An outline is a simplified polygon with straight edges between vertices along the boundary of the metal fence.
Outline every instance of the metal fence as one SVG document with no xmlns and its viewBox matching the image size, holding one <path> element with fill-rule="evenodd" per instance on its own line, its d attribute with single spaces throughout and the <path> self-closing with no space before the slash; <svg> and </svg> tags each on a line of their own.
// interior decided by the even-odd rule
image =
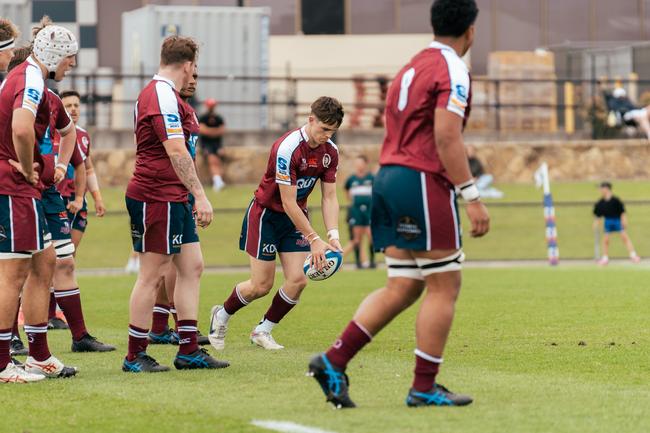
<svg viewBox="0 0 650 433">
<path fill-rule="evenodd" d="M 639 106 L 650 103 L 650 84 L 650 80 L 616 79 L 583 80 L 579 79 L 495 79 L 477 76 L 473 81 L 472 110 L 469 128 L 474 131 L 556 133 L 600 136 L 607 113 L 603 95 L 617 86 L 625 88 L 632 102 Z M 200 103 L 207 98 L 218 98 L 219 110 L 226 119 L 246 114 L 246 107 L 262 107 L 266 113 L 266 123 L 260 127 L 268 129 L 284 129 L 297 125 L 308 115 L 311 102 L 317 97 L 323 95 L 335 96 L 342 102 L 346 110 L 345 128 L 361 128 L 366 129 L 383 127 L 383 115 L 386 93 L 390 80 L 385 76 L 363 76 L 345 77 L 241 76 L 200 76 L 197 94 L 192 102 L 201 112 Z M 100 128 L 123 129 L 132 127 L 132 112 L 137 96 L 135 92 L 128 93 L 125 89 L 142 89 L 150 79 L 149 75 L 127 74 L 72 74 L 56 86 L 60 90 L 73 88 L 81 92 L 84 109 L 83 125 Z M 264 80 L 268 85 L 269 92 L 258 101 L 244 100 L 233 97 L 226 99 L 201 93 L 201 84 L 210 81 L 256 83 Z"/>
</svg>

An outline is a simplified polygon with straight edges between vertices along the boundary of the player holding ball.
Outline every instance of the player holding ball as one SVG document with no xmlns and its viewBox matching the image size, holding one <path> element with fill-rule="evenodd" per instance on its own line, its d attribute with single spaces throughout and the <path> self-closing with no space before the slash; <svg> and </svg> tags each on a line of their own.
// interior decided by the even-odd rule
<svg viewBox="0 0 650 433">
<path fill-rule="evenodd" d="M 298 302 L 301 293 L 308 282 L 302 267 L 311 251 L 313 268 L 322 269 L 327 263 L 326 254 L 328 250 L 341 251 L 338 228 L 339 205 L 336 193 L 336 177 L 339 158 L 337 146 L 330 139 L 341 125 L 344 114 L 341 104 L 335 98 L 321 97 L 312 104 L 308 123 L 300 128 L 288 132 L 272 145 L 268 167 L 244 217 L 239 247 L 250 256 L 251 278 L 236 285 L 231 294 L 223 304 L 212 307 L 209 338 L 213 347 L 218 350 L 224 349 L 228 321 L 238 310 L 248 305 L 254 300 L 267 295 L 273 287 L 276 267 L 276 255 L 279 254 L 285 280 L 258 326 L 252 332 L 250 338 L 253 343 L 267 350 L 276 350 L 285 348 L 274 340 L 271 334 L 274 327 Z M 307 212 L 306 203 L 318 180 L 321 184 L 323 220 L 328 231 L 328 242 L 321 239 L 310 223 Z"/>
</svg>

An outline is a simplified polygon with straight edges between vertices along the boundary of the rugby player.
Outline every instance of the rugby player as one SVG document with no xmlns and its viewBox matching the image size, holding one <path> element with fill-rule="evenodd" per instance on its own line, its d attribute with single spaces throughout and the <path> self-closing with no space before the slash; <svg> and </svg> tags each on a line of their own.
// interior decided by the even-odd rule
<svg viewBox="0 0 650 433">
<path fill-rule="evenodd" d="M 469 50 L 474 38 L 474 23 L 479 12 L 475 0 L 434 0 L 431 10 L 431 22 L 436 40 L 415 56 L 398 74 L 390 86 L 386 101 L 386 133 L 380 156 L 380 169 L 375 178 L 371 222 L 373 240 L 376 248 L 384 250 L 388 269 L 388 280 L 386 286 L 367 296 L 344 331 L 327 352 L 314 357 L 309 364 L 309 372 L 318 382 L 327 399 L 337 407 L 355 407 L 348 393 L 349 383 L 345 371 L 350 360 L 383 328 L 424 294 L 416 322 L 416 338 L 414 382 L 405 399 L 408 406 L 458 406 L 470 404 L 473 398 L 453 393 L 436 381 L 461 284 L 461 265 L 463 258 L 456 195 L 458 189 L 466 203 L 466 211 L 471 224 L 471 236 L 481 237 L 489 230 L 489 218 L 469 169 L 462 134 L 469 112 L 470 98 L 470 79 L 467 67 L 461 58 Z"/>
<path fill-rule="evenodd" d="M 152 323 L 148 338 L 150 344 L 178 344 L 178 336 L 177 332 L 178 324 L 178 318 L 173 301 L 177 274 L 175 266 L 170 266 L 164 278 L 161 282 L 153 311 Z M 188 120 L 183 125 L 188 150 L 194 160 L 196 156 L 197 139 L 199 135 L 199 123 L 194 108 L 190 105 L 189 101 L 196 92 L 197 79 L 198 75 L 195 71 L 187 86 L 182 88 L 179 93 L 186 107 Z M 202 336 L 199 330 L 197 342 L 200 346 L 209 344 L 208 336 Z M 169 328 L 168 323 L 170 313 L 173 317 L 175 325 L 173 330 Z M 189 193 L 188 202 L 193 208 L 194 204 L 194 197 Z"/>
<path fill-rule="evenodd" d="M 187 146 L 186 127 L 189 119 L 186 105 L 181 99 L 178 91 L 187 85 L 196 70 L 198 44 L 191 38 L 172 36 L 165 39 L 162 45 L 159 71 L 139 95 L 135 109 L 137 150 L 135 172 L 126 190 L 126 203 L 131 219 L 133 247 L 140 255 L 140 270 L 131 296 L 128 353 L 121 366 L 124 372 L 159 372 L 169 370 L 147 354 L 147 340 L 157 293 L 160 283 L 170 266 L 175 266 L 177 271 L 174 301 L 178 314 L 179 349 L 173 364 L 178 369 L 226 368 L 228 363 L 216 360 L 197 345 L 197 324 L 199 293 L 199 283 L 203 268 L 203 261 L 196 225 L 207 227 L 213 219 L 213 209 L 197 176 L 193 159 Z M 195 200 L 194 211 L 187 201 L 190 192 Z"/>
<path fill-rule="evenodd" d="M 370 227 L 370 222 L 372 198 L 372 186 L 374 178 L 368 167 L 368 161 L 366 155 L 360 155 L 355 158 L 354 165 L 354 173 L 346 180 L 345 187 L 350 203 L 348 210 L 348 223 L 351 229 L 352 235 L 351 244 L 345 248 L 345 254 L 353 249 L 355 253 L 356 265 L 357 269 L 361 269 L 365 266 L 372 268 L 376 267 Z M 361 249 L 364 236 L 369 239 L 369 250 L 370 260 L 367 261 Z"/>
<path fill-rule="evenodd" d="M 0 73 L 4 74 L 7 70 L 10 63 L 14 55 L 15 42 L 19 34 L 18 30 L 14 24 L 9 20 L 4 18 L 0 18 Z"/>
<path fill-rule="evenodd" d="M 91 193 L 94 203 L 96 217 L 103 217 L 106 211 L 96 175 L 94 169 L 94 165 L 90 153 L 91 141 L 88 132 L 78 125 L 80 116 L 81 100 L 79 93 L 74 90 L 67 90 L 60 94 L 63 105 L 75 124 L 77 136 L 77 147 L 84 159 L 84 165 L 86 173 L 86 189 Z M 71 227 L 71 236 L 76 255 L 87 226 L 87 204 L 85 195 L 75 194 L 75 184 L 74 167 L 69 166 L 65 179 L 58 184 L 57 188 L 65 203 Z"/>
<path fill-rule="evenodd" d="M 46 222 L 41 197 L 43 186 L 42 178 L 62 179 L 74 146 L 75 134 L 69 117 L 61 116 L 54 121 L 61 134 L 63 150 L 56 167 L 41 154 L 38 144 L 43 138 L 50 123 L 50 93 L 46 89 L 44 79 L 49 78 L 59 82 L 74 65 L 77 48 L 76 38 L 68 29 L 47 23 L 38 29 L 33 42 L 33 53 L 26 61 L 16 67 L 9 73 L 0 90 L 0 208 L 0 223 L 2 234 L 0 245 L 0 285 L 4 288 L 0 293 L 0 381 L 16 383 L 32 382 L 47 377 L 70 377 L 78 373 L 76 368 L 66 366 L 50 353 L 47 341 L 47 320 L 49 293 L 56 257 Z M 14 367 L 9 357 L 10 322 L 14 319 L 21 289 L 26 332 L 29 343 L 29 355 L 22 370 Z"/>
<path fill-rule="evenodd" d="M 303 265 L 310 251 L 314 265 L 320 269 L 326 261 L 324 253 L 328 250 L 341 251 L 338 227 L 339 205 L 336 193 L 336 177 L 339 159 L 338 148 L 330 139 L 340 126 L 344 115 L 342 106 L 335 98 L 321 97 L 311 105 L 311 113 L 306 124 L 300 128 L 287 132 L 272 145 L 267 169 L 244 217 L 239 247 L 249 255 L 251 276 L 248 280 L 238 283 L 222 306 L 218 304 L 212 308 L 209 339 L 215 349 L 220 350 L 224 348 L 228 322 L 232 315 L 255 300 L 268 294 L 273 287 L 276 267 L 276 255 L 279 254 L 285 282 L 273 298 L 271 305 L 256 328 L 251 332 L 250 339 L 254 344 L 268 350 L 284 349 L 282 345 L 276 343 L 271 333 L 275 325 L 296 305 L 307 282 L 303 269 Z M 322 190 L 322 211 L 329 242 L 322 240 L 312 226 L 308 218 L 306 205 L 308 197 L 320 179 Z"/>
</svg>

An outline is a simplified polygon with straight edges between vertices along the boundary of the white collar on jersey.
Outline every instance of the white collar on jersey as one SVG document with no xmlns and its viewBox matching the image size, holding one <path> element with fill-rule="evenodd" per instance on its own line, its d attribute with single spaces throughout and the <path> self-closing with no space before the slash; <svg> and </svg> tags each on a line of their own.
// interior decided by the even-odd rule
<svg viewBox="0 0 650 433">
<path fill-rule="evenodd" d="M 173 88 L 175 88 L 175 85 L 173 81 L 157 74 L 156 74 L 153 76 L 153 80 L 156 80 L 165 82 L 171 86 Z"/>
<path fill-rule="evenodd" d="M 31 55 L 27 58 L 27 62 L 32 65 L 38 68 L 39 67 L 38 65 Z"/>
<path fill-rule="evenodd" d="M 304 126 L 300 128 L 300 133 L 302 137 L 305 142 L 308 142 L 309 140 L 308 136 L 306 132 L 306 126 L 308 125 L 302 125 Z"/>
<path fill-rule="evenodd" d="M 456 53 L 454 49 L 451 47 L 445 44 L 443 44 L 434 40 L 429 44 L 429 48 L 434 48 L 444 50 L 448 50 L 453 52 Z"/>
</svg>

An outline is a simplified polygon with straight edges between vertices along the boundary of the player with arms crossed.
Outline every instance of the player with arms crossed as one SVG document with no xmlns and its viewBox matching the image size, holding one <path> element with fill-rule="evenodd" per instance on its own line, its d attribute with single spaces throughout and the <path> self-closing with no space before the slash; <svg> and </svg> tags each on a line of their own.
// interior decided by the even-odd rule
<svg viewBox="0 0 650 433">
<path fill-rule="evenodd" d="M 207 227 L 213 219 L 213 210 L 199 181 L 184 133 L 184 124 L 187 118 L 186 107 L 177 92 L 187 85 L 196 70 L 198 44 L 191 38 L 172 36 L 165 39 L 162 45 L 159 71 L 139 95 L 135 108 L 137 149 L 135 171 L 126 191 L 126 204 L 130 215 L 134 250 L 140 254 L 140 271 L 131 296 L 128 352 L 122 366 L 124 372 L 157 372 L 170 370 L 167 366 L 162 366 L 146 353 L 148 332 L 158 290 L 169 266 L 175 266 L 177 270 L 176 287 L 174 299 L 178 314 L 179 350 L 174 361 L 176 369 L 210 369 L 227 367 L 228 363 L 217 361 L 197 345 L 197 324 L 200 278 L 204 267 L 196 225 Z M 196 223 L 187 197 L 190 192 L 195 198 Z"/>
<path fill-rule="evenodd" d="M 61 157 L 59 166 L 53 168 L 53 160 L 46 164 L 38 145 L 45 135 L 50 122 L 50 94 L 45 85 L 46 77 L 60 82 L 75 63 L 76 39 L 68 30 L 60 26 L 48 25 L 35 35 L 33 55 L 10 72 L 0 89 L 0 210 L 0 284 L 3 288 L 0 295 L 0 382 L 22 383 L 40 380 L 46 377 L 69 377 L 76 374 L 76 368 L 67 367 L 50 353 L 47 340 L 47 322 L 50 284 L 52 280 L 56 257 L 41 201 L 43 186 L 42 178 L 52 178 L 56 183 L 62 179 L 71 154 L 68 150 Z M 26 332 L 29 343 L 29 353 L 24 370 L 16 368 L 9 360 L 10 322 L 14 320 L 21 290 Z M 66 149 L 74 148 L 74 129 L 70 120 L 62 117 L 56 121 Z"/>
<path fill-rule="evenodd" d="M 431 7 L 431 20 L 436 40 L 418 54 L 400 71 L 390 87 L 386 102 L 386 134 L 380 157 L 381 168 L 375 177 L 371 223 L 375 247 L 385 250 L 388 278 L 386 286 L 370 294 L 361 304 L 353 318 L 341 335 L 326 353 L 314 357 L 309 364 L 309 371 L 319 383 L 328 400 L 338 407 L 355 407 L 348 393 L 348 381 L 344 371 L 350 360 L 388 323 L 424 295 L 416 321 L 415 379 L 405 402 L 410 406 L 451 405 L 466 405 L 472 402 L 471 397 L 454 394 L 436 381 L 461 284 L 461 265 L 463 258 L 455 190 L 459 189 L 466 202 L 472 237 L 479 237 L 488 232 L 489 218 L 469 170 L 462 134 L 469 111 L 470 76 L 461 57 L 470 49 L 474 36 L 474 23 L 479 11 L 474 0 L 436 0 Z"/>
<path fill-rule="evenodd" d="M 237 284 L 225 304 L 212 307 L 209 339 L 215 349 L 223 351 L 228 322 L 232 315 L 253 301 L 268 294 L 273 287 L 276 267 L 276 254 L 279 253 L 284 275 L 284 284 L 278 291 L 262 320 L 250 335 L 251 342 L 267 350 L 283 349 L 282 345 L 276 343 L 271 334 L 273 328 L 298 302 L 301 293 L 307 283 L 303 270 L 304 263 L 311 250 L 313 264 L 319 269 L 326 263 L 325 254 L 327 250 L 341 251 L 338 228 L 339 205 L 336 193 L 336 177 L 339 156 L 337 147 L 330 139 L 341 125 L 344 114 L 341 104 L 335 98 L 321 97 L 313 103 L 307 124 L 282 136 L 272 146 L 267 169 L 244 218 L 240 240 L 240 248 L 250 256 L 251 279 Z M 319 179 L 321 183 L 323 220 L 328 231 L 329 244 L 322 240 L 313 228 L 308 218 L 306 206 L 307 199 Z"/>
</svg>

